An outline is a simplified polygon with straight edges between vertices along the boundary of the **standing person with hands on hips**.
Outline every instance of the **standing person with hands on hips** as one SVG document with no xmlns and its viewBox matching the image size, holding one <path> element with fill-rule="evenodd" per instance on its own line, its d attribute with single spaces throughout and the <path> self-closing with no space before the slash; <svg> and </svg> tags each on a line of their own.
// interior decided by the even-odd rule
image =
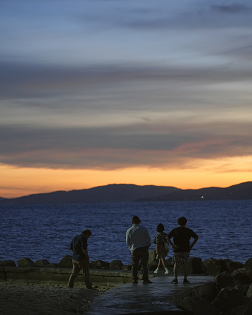
<svg viewBox="0 0 252 315">
<path fill-rule="evenodd" d="M 174 274 L 174 278 L 172 282 L 174 284 L 178 284 L 178 271 L 179 265 L 183 265 L 184 271 L 184 279 L 183 283 L 186 284 L 190 282 L 187 280 L 188 272 L 188 266 L 190 251 L 198 240 L 198 236 L 195 232 L 190 229 L 186 227 L 187 219 L 184 217 L 180 217 L 177 221 L 179 227 L 173 229 L 168 235 L 168 241 L 172 247 L 174 252 L 173 256 L 174 270 L 173 268 Z M 190 239 L 194 237 L 194 241 L 190 244 Z M 173 238 L 173 244 L 171 239 Z"/>
</svg>

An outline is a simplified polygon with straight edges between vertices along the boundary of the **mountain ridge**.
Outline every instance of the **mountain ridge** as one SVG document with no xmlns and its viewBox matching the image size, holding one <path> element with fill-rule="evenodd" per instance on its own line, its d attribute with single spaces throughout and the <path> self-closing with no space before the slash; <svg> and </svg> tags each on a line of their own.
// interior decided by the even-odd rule
<svg viewBox="0 0 252 315">
<path fill-rule="evenodd" d="M 22 203 L 73 203 L 96 202 L 131 202 L 141 198 L 159 196 L 179 189 L 174 187 L 168 186 L 160 186 L 150 185 L 140 186 L 132 184 L 110 184 L 108 185 L 95 187 L 87 189 L 80 190 L 62 191 L 58 191 L 47 193 L 34 194 L 10 199 L 5 198 L 0 200 L 0 204 L 7 203 L 11 203 L 15 204 Z"/>
<path fill-rule="evenodd" d="M 212 187 L 196 189 L 188 189 L 184 190 L 171 186 L 164 186 L 146 185 L 142 186 L 131 184 L 111 184 L 103 186 L 99 186 L 87 189 L 66 191 L 57 191 L 46 193 L 33 194 L 15 198 L 4 198 L 0 197 L 0 204 L 30 204 L 41 203 L 45 204 L 52 203 L 81 203 L 104 202 L 147 202 L 170 201 L 192 201 L 215 200 L 252 200 L 252 182 L 245 182 L 224 188 L 216 187 Z"/>
</svg>

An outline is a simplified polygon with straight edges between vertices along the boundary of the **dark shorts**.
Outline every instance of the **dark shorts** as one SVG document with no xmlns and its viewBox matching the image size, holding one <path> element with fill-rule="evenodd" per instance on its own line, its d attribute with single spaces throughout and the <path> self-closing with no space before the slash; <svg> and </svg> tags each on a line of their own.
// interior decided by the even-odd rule
<svg viewBox="0 0 252 315">
<path fill-rule="evenodd" d="M 183 265 L 187 265 L 189 261 L 190 252 L 174 252 L 173 255 L 173 260 L 172 258 L 173 263 L 177 265 L 181 264 Z"/>
</svg>

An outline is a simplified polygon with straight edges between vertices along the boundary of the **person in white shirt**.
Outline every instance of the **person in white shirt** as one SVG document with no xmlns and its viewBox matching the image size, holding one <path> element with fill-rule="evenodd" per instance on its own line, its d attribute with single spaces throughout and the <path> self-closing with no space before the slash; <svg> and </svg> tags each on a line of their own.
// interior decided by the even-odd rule
<svg viewBox="0 0 252 315">
<path fill-rule="evenodd" d="M 133 226 L 127 230 L 126 235 L 126 243 L 128 247 L 131 252 L 132 272 L 133 279 L 133 283 L 138 283 L 138 265 L 140 260 L 141 260 L 143 271 L 143 284 L 147 284 L 152 282 L 148 279 L 148 256 L 149 258 L 148 250 L 151 244 L 151 239 L 148 231 L 146 227 L 140 225 L 141 221 L 136 215 L 132 219 Z"/>
</svg>

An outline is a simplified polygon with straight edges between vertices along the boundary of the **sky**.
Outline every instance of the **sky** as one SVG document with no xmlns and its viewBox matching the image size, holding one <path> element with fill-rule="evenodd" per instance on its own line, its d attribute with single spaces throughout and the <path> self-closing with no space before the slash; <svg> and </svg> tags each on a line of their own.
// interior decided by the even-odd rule
<svg viewBox="0 0 252 315">
<path fill-rule="evenodd" d="M 196 189 L 206 187 L 225 187 L 252 180 L 252 5 L 250 0 L 233 1 L 193 0 L 99 0 L 49 0 L 0 0 L 0 196 L 6 198 L 62 190 L 84 189 L 103 185 L 124 183 L 129 184 L 171 186 L 183 189 Z"/>
</svg>

